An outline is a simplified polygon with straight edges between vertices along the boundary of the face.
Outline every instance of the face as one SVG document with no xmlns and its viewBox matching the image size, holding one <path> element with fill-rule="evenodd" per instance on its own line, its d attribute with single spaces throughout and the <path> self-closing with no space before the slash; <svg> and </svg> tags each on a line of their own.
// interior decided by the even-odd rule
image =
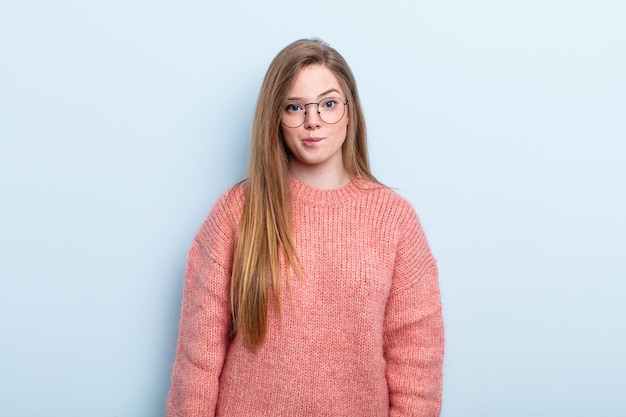
<svg viewBox="0 0 626 417">
<path fill-rule="evenodd" d="M 348 121 L 348 105 L 343 105 L 347 100 L 346 95 L 334 74 L 324 66 L 314 65 L 303 68 L 297 76 L 282 111 L 281 127 L 285 143 L 291 154 L 291 172 L 310 173 L 343 172 L 342 146 L 346 138 Z M 289 127 L 299 124 L 290 121 L 297 118 L 297 114 L 301 115 L 306 110 L 305 122 L 297 127 Z M 344 109 L 341 120 L 331 124 L 325 121 L 334 122 Z M 322 100 L 319 109 L 317 105 Z"/>
</svg>

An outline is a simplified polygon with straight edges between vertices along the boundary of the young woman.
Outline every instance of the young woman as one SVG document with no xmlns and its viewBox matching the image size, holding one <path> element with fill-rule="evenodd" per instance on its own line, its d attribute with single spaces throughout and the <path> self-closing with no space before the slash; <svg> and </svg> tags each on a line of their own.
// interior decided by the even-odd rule
<svg viewBox="0 0 626 417">
<path fill-rule="evenodd" d="M 273 59 L 262 85 L 254 118 L 248 179 L 223 194 L 196 235 L 190 250 L 185 280 L 179 339 L 167 409 L 168 417 L 229 416 L 438 416 L 441 404 L 443 329 L 436 265 L 415 212 L 406 200 L 376 181 L 369 169 L 363 116 L 354 78 L 342 56 L 322 41 L 302 39 L 287 46 Z"/>
</svg>

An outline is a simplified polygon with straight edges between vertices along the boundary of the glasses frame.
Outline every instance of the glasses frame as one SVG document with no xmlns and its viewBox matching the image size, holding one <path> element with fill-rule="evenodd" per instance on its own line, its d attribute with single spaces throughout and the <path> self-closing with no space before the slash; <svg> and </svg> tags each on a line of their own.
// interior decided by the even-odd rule
<svg viewBox="0 0 626 417">
<path fill-rule="evenodd" d="M 317 107 L 318 118 L 325 124 L 331 125 L 339 123 L 345 115 L 346 110 L 346 106 L 348 106 L 349 102 L 348 100 L 342 101 L 341 97 L 326 97 L 318 102 L 302 103 L 294 101 L 295 102 L 289 102 L 289 104 L 299 104 L 303 106 L 304 110 L 304 116 L 303 120 L 299 125 L 295 126 L 290 126 L 284 123 L 282 116 L 281 119 L 281 124 L 288 128 L 297 128 L 301 126 L 306 122 L 308 111 L 307 106 L 315 104 Z M 321 116 L 321 113 L 319 109 L 321 103 L 327 100 L 331 100 L 332 99 L 339 99 L 338 101 L 344 105 L 342 116 L 335 122 L 331 123 L 326 122 Z"/>
</svg>

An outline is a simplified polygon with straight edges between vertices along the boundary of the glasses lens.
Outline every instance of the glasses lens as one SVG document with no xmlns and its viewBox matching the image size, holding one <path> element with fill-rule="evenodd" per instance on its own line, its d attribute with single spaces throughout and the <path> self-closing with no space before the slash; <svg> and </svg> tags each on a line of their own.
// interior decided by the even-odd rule
<svg viewBox="0 0 626 417">
<path fill-rule="evenodd" d="M 300 103 L 290 102 L 285 105 L 282 115 L 282 122 L 285 126 L 294 128 L 302 125 L 306 117 L 305 112 L 305 108 L 304 104 Z"/>
<path fill-rule="evenodd" d="M 344 114 L 345 110 L 345 106 L 343 100 L 336 98 L 326 98 L 319 103 L 319 111 L 320 117 L 325 123 L 330 124 L 334 124 L 340 121 Z"/>
</svg>

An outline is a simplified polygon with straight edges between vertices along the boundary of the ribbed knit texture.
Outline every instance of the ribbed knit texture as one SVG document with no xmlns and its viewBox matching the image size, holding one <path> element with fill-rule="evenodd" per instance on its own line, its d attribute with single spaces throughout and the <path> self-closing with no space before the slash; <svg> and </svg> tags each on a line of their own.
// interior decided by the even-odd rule
<svg viewBox="0 0 626 417">
<path fill-rule="evenodd" d="M 441 398 L 443 347 L 443 327 L 436 265 L 414 210 L 405 200 L 389 189 L 357 178 L 341 189 L 319 191 L 292 178 L 293 236 L 303 267 L 304 277 L 289 276 L 290 286 L 283 280 L 280 316 L 270 302 L 267 340 L 255 354 L 237 337 L 232 338 L 229 302 L 229 283 L 235 233 L 243 209 L 245 184 L 235 187 L 220 198 L 196 236 L 189 253 L 185 282 L 179 339 L 167 409 L 167 417 L 346 416 L 439 416 Z"/>
</svg>

